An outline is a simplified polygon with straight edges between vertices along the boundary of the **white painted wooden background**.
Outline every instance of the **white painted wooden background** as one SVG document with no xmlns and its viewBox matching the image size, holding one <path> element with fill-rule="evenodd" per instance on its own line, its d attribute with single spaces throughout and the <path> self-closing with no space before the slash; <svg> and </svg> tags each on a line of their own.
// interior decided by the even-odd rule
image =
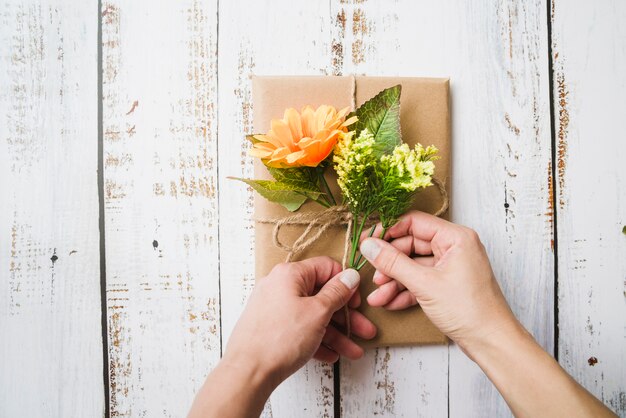
<svg viewBox="0 0 626 418">
<path fill-rule="evenodd" d="M 626 4 L 620 0 L 522 1 L 331 0 L 327 2 L 283 0 L 134 1 L 1 0 L 0 9 L 0 417 L 183 416 L 205 375 L 216 363 L 254 282 L 252 193 L 226 177 L 252 175 L 244 134 L 251 131 L 250 74 L 338 74 L 448 76 L 452 79 L 453 159 L 452 219 L 479 230 L 509 302 L 522 322 L 574 377 L 620 415 L 626 417 L 626 236 L 621 231 L 626 222 L 626 28 Z M 375 349 L 358 362 L 341 362 L 340 392 L 335 394 L 333 368 L 313 362 L 276 390 L 264 413 L 266 417 L 333 417 L 337 400 L 343 416 L 486 417 L 511 415 L 504 402 L 478 368 L 453 346 Z"/>
</svg>

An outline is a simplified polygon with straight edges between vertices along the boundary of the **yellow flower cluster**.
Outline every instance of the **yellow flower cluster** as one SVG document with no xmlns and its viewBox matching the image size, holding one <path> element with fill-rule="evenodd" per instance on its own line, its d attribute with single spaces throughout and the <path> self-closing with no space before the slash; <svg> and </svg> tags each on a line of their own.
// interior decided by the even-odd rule
<svg viewBox="0 0 626 418">
<path fill-rule="evenodd" d="M 333 160 L 338 177 L 338 184 L 344 196 L 350 205 L 354 207 L 358 206 L 359 201 L 362 194 L 367 192 L 368 184 L 365 173 L 368 169 L 372 169 L 376 161 L 373 150 L 375 143 L 374 135 L 365 128 L 358 137 L 354 138 L 354 130 L 343 135 L 338 142 L 334 152 Z"/>
<path fill-rule="evenodd" d="M 438 150 L 433 146 L 425 148 L 419 144 L 412 149 L 406 144 L 397 145 L 390 153 L 381 155 L 381 150 L 376 148 L 377 144 L 375 136 L 365 128 L 356 138 L 352 132 L 345 133 L 339 140 L 335 149 L 333 160 L 338 177 L 338 182 L 346 203 L 353 213 L 363 213 L 367 216 L 375 212 L 379 213 L 381 220 L 391 222 L 407 209 L 414 193 L 419 189 L 430 186 L 435 167 L 433 161 Z"/>
<path fill-rule="evenodd" d="M 408 144 L 404 143 L 396 147 L 391 155 L 386 155 L 381 157 L 381 163 L 384 167 L 388 167 L 386 175 L 398 178 L 400 187 L 408 191 L 412 192 L 432 185 L 431 180 L 434 173 L 435 164 L 432 160 L 436 158 L 437 148 L 433 146 L 429 146 L 425 149 L 421 144 L 417 144 L 413 150 L 409 148 Z"/>
</svg>

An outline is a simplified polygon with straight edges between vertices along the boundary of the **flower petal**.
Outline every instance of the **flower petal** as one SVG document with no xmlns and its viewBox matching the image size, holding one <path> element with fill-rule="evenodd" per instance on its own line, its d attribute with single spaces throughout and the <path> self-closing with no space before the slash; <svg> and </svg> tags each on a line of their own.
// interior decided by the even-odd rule
<svg viewBox="0 0 626 418">
<path fill-rule="evenodd" d="M 272 152 L 261 150 L 254 148 L 248 150 L 248 155 L 258 158 L 263 159 L 269 158 L 272 154 Z"/>
<path fill-rule="evenodd" d="M 285 122 L 274 118 L 271 122 L 271 131 L 275 136 L 275 137 L 283 146 L 291 149 L 295 148 L 294 142 L 289 128 Z"/>
<path fill-rule="evenodd" d="M 306 156 L 306 153 L 303 151 L 299 151 L 297 152 L 291 153 L 285 157 L 286 162 L 291 165 Z"/>
<path fill-rule="evenodd" d="M 353 116 L 343 122 L 341 125 L 341 126 L 346 127 L 351 125 L 357 122 L 358 120 L 357 116 Z"/>
<path fill-rule="evenodd" d="M 291 136 L 295 143 L 296 141 L 303 136 L 302 130 L 302 126 L 300 114 L 293 108 L 289 108 L 285 110 L 283 121 L 289 126 L 291 132 Z"/>
<path fill-rule="evenodd" d="M 279 147 L 283 147 L 283 145 L 281 142 L 275 135 L 271 130 L 268 134 L 264 135 L 259 135 L 255 136 L 255 139 L 257 139 L 266 143 L 270 144 L 276 148 Z"/>
</svg>

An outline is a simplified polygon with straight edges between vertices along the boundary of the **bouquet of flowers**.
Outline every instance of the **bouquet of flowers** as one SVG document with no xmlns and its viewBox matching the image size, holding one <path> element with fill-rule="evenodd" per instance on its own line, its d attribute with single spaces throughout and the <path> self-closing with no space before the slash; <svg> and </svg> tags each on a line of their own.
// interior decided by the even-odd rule
<svg viewBox="0 0 626 418">
<path fill-rule="evenodd" d="M 382 91 L 352 112 L 347 108 L 337 110 L 331 105 L 322 105 L 316 108 L 305 106 L 300 113 L 294 108 L 285 109 L 283 118 L 271 120 L 271 129 L 266 133 L 246 136 L 252 143 L 251 155 L 260 159 L 275 180 L 236 179 L 248 184 L 263 197 L 284 207 L 291 212 L 298 211 L 304 203 L 310 200 L 331 210 L 338 208 L 349 212 L 353 227 L 348 229 L 350 242 L 347 267 L 360 270 L 366 262 L 357 253 L 359 240 L 366 226 L 373 219 L 379 219 L 382 225 L 381 239 L 387 231 L 410 206 L 417 192 L 433 184 L 434 163 L 438 149 L 433 146 L 424 147 L 419 143 L 412 149 L 402 141 L 400 125 L 400 106 L 401 84 Z M 334 196 L 323 174 L 331 169 L 336 172 L 341 198 Z M 369 231 L 370 237 L 376 229 L 374 224 Z"/>
</svg>

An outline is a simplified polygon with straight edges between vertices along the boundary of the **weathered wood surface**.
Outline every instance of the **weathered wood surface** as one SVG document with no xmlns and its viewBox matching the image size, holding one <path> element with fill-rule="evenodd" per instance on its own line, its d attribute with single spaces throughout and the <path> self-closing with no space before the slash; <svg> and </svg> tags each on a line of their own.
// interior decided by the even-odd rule
<svg viewBox="0 0 626 418">
<path fill-rule="evenodd" d="M 626 144 L 618 124 L 626 116 L 624 75 L 626 67 L 625 7 L 618 2 L 461 2 L 334 0 L 325 3 L 300 1 L 224 1 L 140 2 L 102 1 L 102 121 L 97 121 L 97 5 L 50 1 L 36 5 L 10 0 L 0 7 L 0 75 L 0 269 L 3 278 L 0 294 L 0 416 L 98 416 L 104 409 L 104 392 L 108 390 L 111 416 L 183 416 L 208 370 L 215 364 L 254 284 L 252 193 L 226 177 L 253 174 L 243 135 L 253 128 L 249 74 L 344 74 L 450 76 L 452 81 L 453 148 L 452 219 L 479 230 L 512 309 L 549 352 L 555 348 L 555 306 L 558 310 L 558 356 L 565 368 L 622 416 L 626 416 L 625 303 L 624 168 Z M 332 367 L 312 363 L 278 388 L 265 409 L 264 417 L 333 416 L 337 398 L 343 416 L 508 416 L 508 408 L 487 379 L 455 346 L 381 349 L 368 351 L 363 360 L 341 364 L 340 393 L 335 393 Z M 97 184 L 97 124 L 103 131 L 105 258 L 109 388 L 103 388 Z M 550 122 L 550 76 L 553 80 L 554 139 Z M 550 74 L 549 45 L 555 66 Z"/>
<path fill-rule="evenodd" d="M 554 256 L 552 246 L 553 232 L 550 108 L 548 60 L 547 7 L 545 0 L 522 2 L 463 3 L 445 27 L 452 46 L 447 48 L 455 59 L 450 69 L 453 81 L 453 130 L 454 140 L 453 163 L 453 221 L 471 226 L 479 232 L 492 262 L 494 271 L 515 314 L 546 350 L 552 353 L 554 344 Z M 450 416 L 458 417 L 509 416 L 510 411 L 494 387 L 476 366 L 455 346 L 450 351 Z"/>
<path fill-rule="evenodd" d="M 623 231 L 626 221 L 626 138 L 623 125 L 626 115 L 626 29 L 623 24 L 626 17 L 626 3 L 618 1 L 593 2 L 576 1 L 567 3 L 556 2 L 552 10 L 552 51 L 554 62 L 554 93 L 557 171 L 556 202 L 558 229 L 558 284 L 559 360 L 570 374 L 621 416 L 626 416 L 626 235 Z"/>
<path fill-rule="evenodd" d="M 102 415 L 105 407 L 103 387 L 98 218 L 97 159 L 97 5 L 93 2 L 50 1 L 37 2 L 3 1 L 0 7 L 0 417 L 94 417 Z"/>
<path fill-rule="evenodd" d="M 184 416 L 199 385 L 220 356 L 217 178 L 217 81 L 216 74 L 217 18 L 216 1 L 144 2 L 106 1 L 102 3 L 104 184 L 109 362 L 111 416 Z"/>
</svg>

